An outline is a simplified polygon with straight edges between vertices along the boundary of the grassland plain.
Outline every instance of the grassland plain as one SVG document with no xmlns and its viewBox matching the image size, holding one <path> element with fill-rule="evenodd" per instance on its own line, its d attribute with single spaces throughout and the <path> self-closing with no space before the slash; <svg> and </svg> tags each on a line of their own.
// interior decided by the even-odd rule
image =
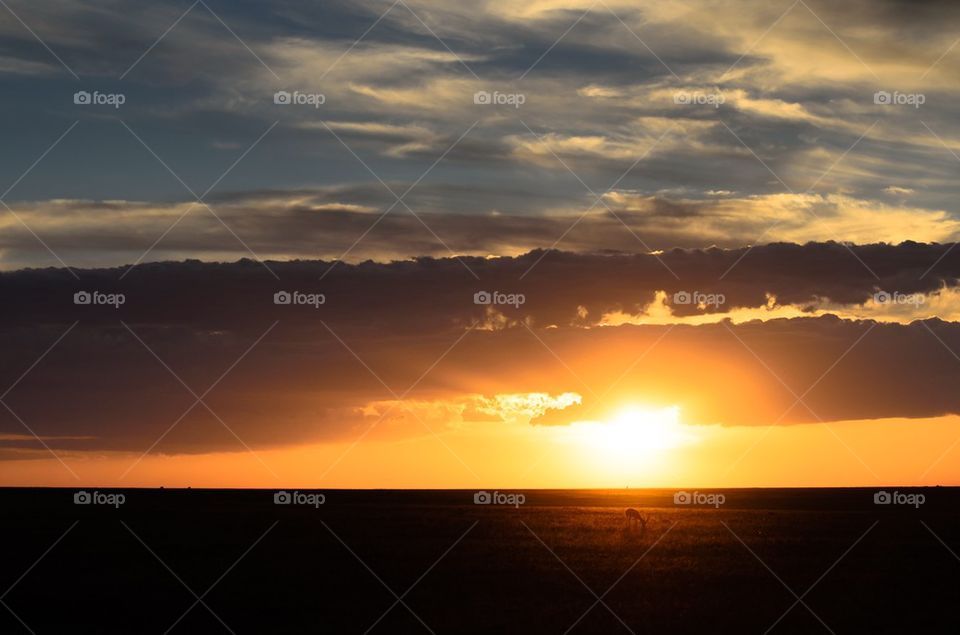
<svg viewBox="0 0 960 635">
<path fill-rule="evenodd" d="M 326 491 L 323 504 L 274 504 L 274 491 L 126 490 L 123 505 L 73 504 L 74 490 L 0 490 L 3 507 L 1 592 L 0 632 L 78 633 L 354 633 L 768 633 L 956 633 L 960 572 L 960 495 L 952 488 L 930 488 L 921 506 L 873 504 L 874 490 L 728 490 L 720 507 L 673 504 L 673 490 L 526 491 L 523 505 L 474 504 L 472 491 Z M 648 522 L 645 532 L 628 530 L 623 512 L 626 507 L 638 508 Z"/>
</svg>

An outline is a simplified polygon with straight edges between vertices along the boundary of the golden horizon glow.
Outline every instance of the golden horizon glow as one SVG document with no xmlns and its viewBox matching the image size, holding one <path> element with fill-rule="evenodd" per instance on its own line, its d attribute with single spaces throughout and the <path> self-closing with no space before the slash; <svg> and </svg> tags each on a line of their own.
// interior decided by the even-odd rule
<svg viewBox="0 0 960 635">
<path fill-rule="evenodd" d="M 886 419 L 833 422 L 829 425 L 728 426 L 676 425 L 668 417 L 653 427 L 669 433 L 652 443 L 661 448 L 644 457 L 624 451 L 622 461 L 577 441 L 571 426 L 534 426 L 519 424 L 458 429 L 443 432 L 442 440 L 427 434 L 403 441 L 380 439 L 351 447 L 352 440 L 259 450 L 255 456 L 246 451 L 146 456 L 123 478 L 119 477 L 140 457 L 139 453 L 66 453 L 61 456 L 76 478 L 54 458 L 38 458 L 0 463 L 0 479 L 8 486 L 104 487 L 315 488 L 328 489 L 437 488 L 472 489 L 635 488 L 842 487 L 912 485 L 960 485 L 960 471 L 954 458 L 960 450 L 960 415 L 920 419 Z M 679 439 L 672 432 L 692 433 L 697 440 L 666 447 Z M 598 421 L 588 428 L 596 431 L 606 424 Z"/>
</svg>

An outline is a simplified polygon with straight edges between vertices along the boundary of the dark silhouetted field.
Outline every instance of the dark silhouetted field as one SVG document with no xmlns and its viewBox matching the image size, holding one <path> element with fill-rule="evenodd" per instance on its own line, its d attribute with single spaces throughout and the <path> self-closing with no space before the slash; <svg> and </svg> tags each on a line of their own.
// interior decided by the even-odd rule
<svg viewBox="0 0 960 635">
<path fill-rule="evenodd" d="M 923 506 L 874 505 L 873 490 L 727 490 L 721 508 L 674 505 L 672 491 L 526 491 L 523 506 L 474 505 L 472 492 L 327 491 L 323 506 L 274 505 L 274 491 L 126 490 L 123 506 L 74 505 L 74 490 L 0 490 L 3 515 L 0 633 L 365 633 L 767 633 L 956 633 L 960 624 L 960 559 L 960 494 L 954 489 L 909 490 L 926 496 Z M 625 531 L 624 508 L 636 507 L 650 520 L 642 537 Z"/>
</svg>

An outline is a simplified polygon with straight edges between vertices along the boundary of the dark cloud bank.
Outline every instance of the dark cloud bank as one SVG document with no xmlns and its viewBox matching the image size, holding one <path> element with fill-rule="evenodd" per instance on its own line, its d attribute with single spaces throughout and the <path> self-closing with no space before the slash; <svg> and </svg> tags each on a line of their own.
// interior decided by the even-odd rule
<svg viewBox="0 0 960 635">
<path fill-rule="evenodd" d="M 14 386 L 3 399 L 12 411 L 0 410 L 0 435 L 25 435 L 25 423 L 57 450 L 145 450 L 196 401 L 165 364 L 199 396 L 227 371 L 204 400 L 252 448 L 348 437 L 373 422 L 356 409 L 403 393 L 442 357 L 407 398 L 415 401 L 456 400 L 472 394 L 578 391 L 584 398 L 583 412 L 625 399 L 682 406 L 687 422 L 755 425 L 888 417 L 925 417 L 959 412 L 960 326 L 934 318 L 905 325 L 825 317 L 730 324 L 586 328 L 582 312 L 595 319 L 608 310 L 634 310 L 652 299 L 655 290 L 726 293 L 728 308 L 762 306 L 771 292 L 783 303 L 803 304 L 820 295 L 842 303 L 862 303 L 879 288 L 913 294 L 955 285 L 960 273 L 960 249 L 942 257 L 948 246 L 911 243 L 849 247 L 831 244 L 776 244 L 745 250 L 670 251 L 660 255 L 532 253 L 516 258 L 423 259 L 387 264 L 269 263 L 279 282 L 259 263 L 160 263 L 137 266 L 120 282 L 124 269 L 77 270 L 79 281 L 62 269 L 27 270 L 0 274 L 0 348 L 0 391 Z M 194 408 L 155 448 L 158 453 L 243 449 L 203 405 Z M 467 328 L 492 324 L 486 307 L 473 304 L 473 294 L 481 290 L 526 294 L 522 307 L 498 307 L 505 329 Z M 120 308 L 73 304 L 73 294 L 81 290 L 125 294 Z M 274 305 L 273 295 L 280 290 L 325 294 L 322 307 Z M 5 457 L 31 456 L 36 442 L 9 438 L 2 442 Z M 553 413 L 537 423 L 567 423 L 580 412 Z M 20 382 L 18 378 L 76 321 L 75 325 Z"/>
</svg>

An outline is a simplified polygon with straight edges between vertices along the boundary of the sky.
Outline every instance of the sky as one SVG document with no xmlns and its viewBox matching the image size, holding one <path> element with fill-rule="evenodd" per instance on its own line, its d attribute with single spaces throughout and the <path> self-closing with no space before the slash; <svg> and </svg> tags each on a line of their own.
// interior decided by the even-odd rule
<svg viewBox="0 0 960 635">
<path fill-rule="evenodd" d="M 4 0 L 0 7 L 0 223 L 0 485 L 444 487 L 792 486 L 959 483 L 960 310 L 957 189 L 960 159 L 958 6 L 944 2 L 699 1 L 367 2 L 157 2 Z"/>
</svg>

